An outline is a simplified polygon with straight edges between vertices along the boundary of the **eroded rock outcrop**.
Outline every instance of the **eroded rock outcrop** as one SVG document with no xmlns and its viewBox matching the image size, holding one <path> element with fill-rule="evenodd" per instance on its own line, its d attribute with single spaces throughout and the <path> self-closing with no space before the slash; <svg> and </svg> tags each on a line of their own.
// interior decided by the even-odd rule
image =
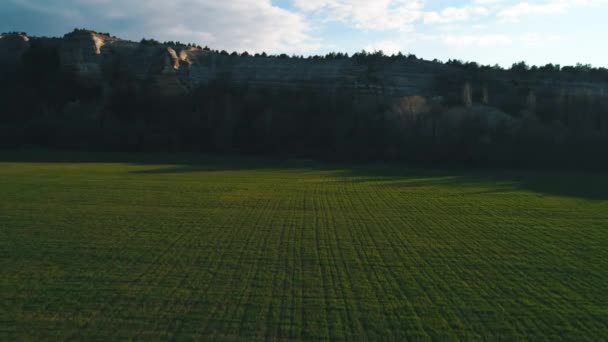
<svg viewBox="0 0 608 342">
<path fill-rule="evenodd" d="M 235 84 L 283 88 L 325 88 L 329 90 L 348 88 L 360 93 L 400 96 L 419 95 L 432 96 L 435 74 L 446 70 L 445 66 L 419 60 L 395 62 L 383 65 L 364 65 L 352 59 L 323 60 L 240 57 L 222 55 L 198 48 L 140 44 L 88 31 L 79 30 L 66 35 L 61 41 L 59 52 L 62 67 L 76 75 L 84 84 L 89 86 L 101 83 L 108 74 L 124 73 L 141 82 L 153 82 L 163 94 L 171 95 L 182 94 L 197 85 L 204 85 L 219 80 Z"/>
<path fill-rule="evenodd" d="M 531 78 L 507 71 L 482 71 L 473 75 L 453 66 L 416 59 L 388 59 L 377 61 L 360 61 L 354 58 L 328 59 L 306 59 L 244 56 L 229 56 L 198 48 L 172 45 L 137 43 L 86 30 L 77 30 L 57 40 L 48 39 L 49 44 L 56 46 L 62 69 L 74 74 L 83 86 L 111 89 L 108 84 L 121 87 L 125 86 L 123 80 L 129 80 L 149 89 L 155 89 L 159 94 L 168 96 L 181 95 L 198 86 L 220 81 L 230 84 L 285 89 L 321 89 L 329 92 L 348 90 L 359 96 L 362 102 L 365 97 L 374 96 L 395 99 L 420 96 L 429 101 L 442 102 L 451 106 L 457 105 L 470 107 L 476 103 L 492 107 L 508 107 L 512 101 L 511 111 L 515 114 L 522 110 L 533 111 L 542 110 L 549 102 L 556 105 L 568 104 L 572 106 L 582 103 L 606 103 L 608 80 L 603 82 L 584 82 L 576 80 L 537 76 Z M 0 35 L 0 63 L 18 63 L 31 46 L 29 37 L 21 34 Z M 38 43 L 44 45 L 45 39 L 38 39 Z"/>
<path fill-rule="evenodd" d="M 115 40 L 110 37 L 92 32 L 84 31 L 75 31 L 64 36 L 59 52 L 60 59 L 62 68 L 69 71 L 73 72 L 77 75 L 84 81 L 88 83 L 100 82 L 102 77 L 102 50 L 103 46 Z"/>
<path fill-rule="evenodd" d="M 7 34 L 3 35 L 0 35 L 0 63 L 9 64 L 15 64 L 19 63 L 23 55 L 30 47 L 30 41 L 28 37 L 24 35 L 20 34 Z"/>
</svg>

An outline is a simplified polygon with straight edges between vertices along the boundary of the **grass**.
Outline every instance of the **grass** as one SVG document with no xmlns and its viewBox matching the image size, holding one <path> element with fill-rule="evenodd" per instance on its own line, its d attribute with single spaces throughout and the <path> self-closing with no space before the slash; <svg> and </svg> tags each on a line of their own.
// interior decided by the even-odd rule
<svg viewBox="0 0 608 342">
<path fill-rule="evenodd" d="M 320 340 L 405 339 L 604 339 L 608 334 L 608 176 L 601 174 L 418 170 L 392 166 L 363 167 L 249 159 L 220 159 L 185 156 L 173 157 L 22 153 L 3 153 L 0 164 L 0 340 L 45 339 L 205 339 L 209 340 L 292 339 Z"/>
</svg>

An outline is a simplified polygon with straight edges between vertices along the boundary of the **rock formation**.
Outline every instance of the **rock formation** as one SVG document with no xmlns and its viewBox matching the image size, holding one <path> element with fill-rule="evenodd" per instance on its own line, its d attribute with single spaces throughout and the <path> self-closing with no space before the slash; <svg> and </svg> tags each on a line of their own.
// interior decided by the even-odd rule
<svg viewBox="0 0 608 342">
<path fill-rule="evenodd" d="M 16 34 L 8 34 L 0 35 L 0 64 L 14 64 L 18 63 L 21 59 L 23 55 L 30 47 L 30 41 L 28 37 L 24 35 L 14 33 Z"/>
<path fill-rule="evenodd" d="M 556 104 L 571 101 L 606 102 L 608 81 L 584 81 L 573 79 L 536 76 L 532 78 L 507 71 L 483 71 L 472 76 L 461 69 L 449 65 L 416 59 L 387 59 L 380 61 L 359 61 L 354 58 L 330 59 L 309 59 L 243 56 L 231 56 L 195 47 L 157 44 L 145 44 L 129 41 L 90 31 L 76 30 L 60 39 L 32 38 L 19 34 L 0 35 L 0 63 L 17 63 L 31 47 L 30 39 L 40 44 L 57 48 L 61 66 L 66 71 L 73 73 L 84 87 L 103 87 L 109 90 L 108 82 L 117 75 L 149 88 L 157 89 L 159 93 L 168 96 L 184 94 L 197 86 L 219 81 L 231 84 L 286 89 L 322 89 L 329 92 L 347 89 L 362 96 L 370 95 L 393 99 L 421 96 L 436 103 L 438 98 L 452 105 L 462 105 L 469 107 L 476 103 L 498 108 L 508 101 L 519 103 L 522 111 L 529 106 L 530 94 L 534 94 L 534 107 L 541 107 L 548 99 Z"/>
</svg>

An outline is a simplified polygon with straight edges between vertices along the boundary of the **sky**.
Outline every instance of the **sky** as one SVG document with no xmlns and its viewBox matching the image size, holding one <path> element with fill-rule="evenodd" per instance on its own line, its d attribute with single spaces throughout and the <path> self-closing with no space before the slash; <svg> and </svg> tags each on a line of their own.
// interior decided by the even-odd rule
<svg viewBox="0 0 608 342">
<path fill-rule="evenodd" d="M 0 31 L 24 31 L 31 35 L 60 36 L 76 28 L 86 28 L 128 39 L 154 38 L 161 41 L 176 40 L 186 43 L 190 42 L 220 50 L 296 54 L 300 55 L 323 54 L 332 51 L 353 53 L 364 49 L 368 51 L 382 50 L 389 55 L 400 51 L 405 54 L 412 53 L 422 58 L 443 60 L 454 59 L 506 66 L 522 60 L 532 65 L 556 64 L 567 65 L 582 63 L 608 67 L 608 45 L 605 38 L 608 33 L 608 0 L 555 0 L 551 1 L 491 0 L 203 0 L 0 0 Z"/>
</svg>

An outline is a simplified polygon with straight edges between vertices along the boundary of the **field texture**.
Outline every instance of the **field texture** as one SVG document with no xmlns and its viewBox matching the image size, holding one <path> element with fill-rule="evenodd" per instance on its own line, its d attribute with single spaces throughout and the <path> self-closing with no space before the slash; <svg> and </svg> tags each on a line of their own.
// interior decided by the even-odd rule
<svg viewBox="0 0 608 342">
<path fill-rule="evenodd" d="M 0 340 L 33 339 L 181 339 L 202 338 L 214 340 L 289 339 L 323 340 L 408 339 L 601 339 L 608 337 L 608 176 L 600 174 L 412 170 L 401 167 L 355 167 L 326 165 L 300 161 L 285 162 L 244 159 L 202 159 L 185 156 L 159 159 L 113 155 L 84 156 L 53 154 L 29 157 L 3 156 L 0 165 Z"/>
</svg>

